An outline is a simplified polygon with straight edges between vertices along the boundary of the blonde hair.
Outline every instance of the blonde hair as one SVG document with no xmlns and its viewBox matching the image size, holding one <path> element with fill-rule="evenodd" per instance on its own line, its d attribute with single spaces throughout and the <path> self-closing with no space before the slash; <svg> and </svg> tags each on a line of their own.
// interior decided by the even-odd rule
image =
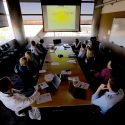
<svg viewBox="0 0 125 125">
<path fill-rule="evenodd" d="M 24 55 L 24 57 L 21 57 L 19 60 L 20 64 L 23 66 L 27 66 L 27 59 Z"/>
<path fill-rule="evenodd" d="M 87 48 L 86 57 L 89 58 L 94 57 L 94 51 L 91 49 Z"/>
<path fill-rule="evenodd" d="M 28 59 L 26 60 L 31 60 L 32 59 L 32 55 L 31 51 L 27 51 L 26 53 L 25 51 L 25 57 Z"/>
</svg>

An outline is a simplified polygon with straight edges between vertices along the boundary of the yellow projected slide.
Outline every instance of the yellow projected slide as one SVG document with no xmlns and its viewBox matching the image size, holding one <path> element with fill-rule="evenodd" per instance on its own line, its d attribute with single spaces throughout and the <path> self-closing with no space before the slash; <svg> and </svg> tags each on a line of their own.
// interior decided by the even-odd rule
<svg viewBox="0 0 125 125">
<path fill-rule="evenodd" d="M 76 10 L 76 6 L 47 6 L 47 11 L 48 25 L 49 29 L 55 29 L 59 30 L 60 29 L 75 29 L 75 20 Z"/>
</svg>

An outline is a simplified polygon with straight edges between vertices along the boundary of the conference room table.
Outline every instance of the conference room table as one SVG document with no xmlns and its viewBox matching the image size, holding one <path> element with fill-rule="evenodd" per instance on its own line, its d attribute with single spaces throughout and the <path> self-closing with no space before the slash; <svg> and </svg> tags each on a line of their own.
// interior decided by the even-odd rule
<svg viewBox="0 0 125 125">
<path fill-rule="evenodd" d="M 65 47 L 62 45 L 58 46 L 54 46 L 56 47 L 52 50 L 53 49 L 49 49 L 46 55 L 42 68 L 42 70 L 46 70 L 46 72 L 42 73 L 41 72 L 38 80 L 38 84 L 44 82 L 45 82 L 45 75 L 50 74 L 60 74 L 62 70 L 69 70 L 71 71 L 71 75 L 68 76 L 73 77 L 78 76 L 80 81 L 87 83 L 87 81 L 83 72 L 81 69 L 76 57 L 69 58 L 68 54 L 69 55 L 73 54 L 73 52 L 70 46 Z M 69 106 L 73 106 L 86 105 L 91 104 L 91 100 L 92 92 L 90 88 L 88 88 L 85 92 L 86 95 L 84 99 L 74 98 L 70 92 L 69 91 L 69 81 L 67 80 L 62 80 L 57 90 L 53 92 L 51 92 L 51 95 L 52 101 L 44 102 L 46 103 L 36 104 L 37 103 L 32 104 L 32 106 L 44 108 L 47 107 L 54 107 Z M 77 63 L 70 63 L 66 61 L 68 61 L 73 59 Z M 59 57 L 60 54 L 64 56 L 63 57 Z"/>
</svg>

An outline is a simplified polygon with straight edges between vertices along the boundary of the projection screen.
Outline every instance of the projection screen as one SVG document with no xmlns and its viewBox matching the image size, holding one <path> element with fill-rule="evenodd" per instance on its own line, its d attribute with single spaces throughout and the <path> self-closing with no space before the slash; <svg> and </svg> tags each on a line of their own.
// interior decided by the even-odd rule
<svg viewBox="0 0 125 125">
<path fill-rule="evenodd" d="M 44 27 L 44 31 L 66 31 L 64 32 L 69 31 L 79 31 L 80 29 L 79 22 L 80 24 L 80 7 L 79 5 L 75 6 L 77 5 L 46 5 L 45 7 L 45 5 L 41 8 L 43 8 L 43 18 L 44 22 L 43 27 Z"/>
</svg>

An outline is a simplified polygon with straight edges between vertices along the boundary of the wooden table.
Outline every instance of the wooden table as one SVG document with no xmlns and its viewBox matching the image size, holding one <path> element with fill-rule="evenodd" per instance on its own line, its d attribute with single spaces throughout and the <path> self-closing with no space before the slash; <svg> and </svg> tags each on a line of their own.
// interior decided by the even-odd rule
<svg viewBox="0 0 125 125">
<path fill-rule="evenodd" d="M 64 47 L 62 46 L 58 46 L 55 48 L 57 48 L 55 52 L 53 53 L 48 50 L 44 63 L 42 69 L 44 69 L 48 71 L 45 73 L 40 74 L 38 81 L 38 83 L 40 83 L 44 81 L 44 75 L 47 74 L 51 73 L 56 74 L 60 73 L 63 70 L 70 69 L 71 71 L 71 76 L 78 76 L 80 80 L 80 81 L 87 82 L 85 76 L 78 63 L 76 58 L 69 58 L 68 55 L 69 54 L 73 53 L 71 48 L 64 49 Z M 52 101 L 40 104 L 35 104 L 34 102 L 33 106 L 42 107 L 53 107 L 68 106 L 72 106 L 85 105 L 90 104 L 91 98 L 92 93 L 90 89 L 86 90 L 86 98 L 84 99 L 78 99 L 74 98 L 68 90 L 69 88 L 69 82 L 67 81 L 61 81 L 61 83 L 58 89 L 58 90 L 53 93 L 51 93 L 52 99 Z M 76 63 L 75 64 L 71 64 L 66 61 L 70 60 L 71 59 L 75 59 L 76 61 Z M 59 65 L 51 65 L 51 62 L 59 62 Z M 58 54 L 62 54 L 63 56 L 61 59 L 60 57 L 59 59 Z"/>
</svg>

